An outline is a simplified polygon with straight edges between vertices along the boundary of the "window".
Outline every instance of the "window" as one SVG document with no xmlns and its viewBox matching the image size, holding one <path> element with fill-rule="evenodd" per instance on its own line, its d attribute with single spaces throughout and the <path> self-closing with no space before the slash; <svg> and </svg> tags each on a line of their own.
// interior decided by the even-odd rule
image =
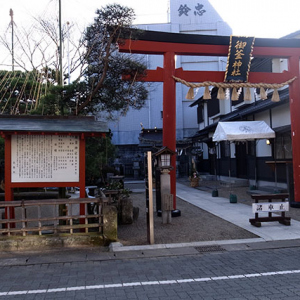
<svg viewBox="0 0 300 300">
<path fill-rule="evenodd" d="M 207 100 L 208 117 L 211 117 L 220 113 L 219 99 L 215 98 L 214 98 Z"/>
<path fill-rule="evenodd" d="M 214 87 L 211 92 L 211 99 L 207 100 L 207 103 L 208 117 L 211 117 L 220 113 L 220 108 L 219 99 L 217 99 L 218 88 Z"/>
<path fill-rule="evenodd" d="M 222 141 L 220 144 L 221 148 L 221 158 L 230 157 L 230 143 L 226 141 Z"/>
<path fill-rule="evenodd" d="M 197 123 L 199 124 L 203 122 L 204 120 L 204 111 L 202 103 L 201 105 L 198 105 L 197 110 Z"/>
<path fill-rule="evenodd" d="M 289 133 L 281 134 L 277 134 L 275 141 L 274 150 L 275 155 L 274 155 L 276 159 L 292 159 L 292 144 L 290 131 Z"/>
</svg>

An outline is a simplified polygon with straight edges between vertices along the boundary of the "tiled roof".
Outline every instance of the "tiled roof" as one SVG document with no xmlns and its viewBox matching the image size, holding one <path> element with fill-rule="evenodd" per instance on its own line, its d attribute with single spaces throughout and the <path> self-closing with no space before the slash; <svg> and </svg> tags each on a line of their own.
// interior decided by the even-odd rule
<svg viewBox="0 0 300 300">
<path fill-rule="evenodd" d="M 107 126 L 105 122 L 96 121 L 94 117 L 55 117 L 27 116 L 6 116 L 0 116 L 0 131 L 5 132 L 54 132 L 61 133 L 59 132 L 78 133 L 101 133 L 108 132 Z"/>
</svg>

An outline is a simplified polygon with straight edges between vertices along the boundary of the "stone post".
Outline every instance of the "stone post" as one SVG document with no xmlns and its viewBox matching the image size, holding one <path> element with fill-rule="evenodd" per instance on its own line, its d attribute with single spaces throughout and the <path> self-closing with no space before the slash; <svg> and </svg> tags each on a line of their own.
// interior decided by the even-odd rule
<svg viewBox="0 0 300 300">
<path fill-rule="evenodd" d="M 117 209 L 115 206 L 109 205 L 104 205 L 103 208 L 103 233 L 105 241 L 109 243 L 117 241 L 117 228 L 118 224 L 117 219 L 118 214 Z"/>
<path fill-rule="evenodd" d="M 167 223 L 171 223 L 171 212 L 173 208 L 173 203 L 172 206 L 171 204 L 172 208 L 171 210 L 166 209 L 170 207 L 169 200 L 170 200 L 170 196 L 172 196 L 170 193 L 171 190 L 170 185 L 170 178 L 169 169 L 162 169 L 160 178 L 161 180 L 161 189 L 162 209 L 162 214 L 163 224 Z M 173 201 L 173 196 L 172 198 Z"/>
<path fill-rule="evenodd" d="M 172 219 L 173 201 L 173 195 L 171 194 L 164 194 L 162 200 L 162 220 L 163 224 L 170 223 L 171 223 Z"/>
</svg>

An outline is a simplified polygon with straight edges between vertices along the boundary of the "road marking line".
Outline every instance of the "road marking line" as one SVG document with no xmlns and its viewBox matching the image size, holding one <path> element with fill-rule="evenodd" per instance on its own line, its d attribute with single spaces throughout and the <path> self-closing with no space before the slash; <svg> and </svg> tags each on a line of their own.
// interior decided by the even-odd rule
<svg viewBox="0 0 300 300">
<path fill-rule="evenodd" d="M 163 281 L 159 281 L 159 284 L 174 284 L 178 282 L 175 280 L 165 280 Z"/>
<path fill-rule="evenodd" d="M 150 281 L 146 282 L 141 282 L 142 285 L 158 285 L 159 283 L 159 281 Z"/>
<path fill-rule="evenodd" d="M 199 282 L 211 281 L 213 279 L 209 278 L 197 278 L 195 279 L 194 280 L 194 281 Z"/>
<path fill-rule="evenodd" d="M 131 283 L 123 283 L 124 288 L 125 287 L 132 286 L 138 286 L 142 284 L 139 282 L 133 282 Z"/>
<path fill-rule="evenodd" d="M 280 274 L 278 275 L 287 274 L 291 274 L 294 272 L 292 271 L 280 271 L 276 273 Z"/>
<path fill-rule="evenodd" d="M 106 284 L 102 287 L 106 288 L 110 288 L 121 287 L 124 285 L 122 284 Z"/>
<path fill-rule="evenodd" d="M 48 293 L 57 292 L 61 292 L 66 291 L 67 288 L 55 288 L 51 289 L 48 289 L 47 291 Z"/>
<path fill-rule="evenodd" d="M 233 276 L 228 276 L 229 279 L 234 279 L 245 278 L 245 275 L 231 275 Z"/>
<path fill-rule="evenodd" d="M 7 295 L 17 295 L 26 294 L 29 292 L 27 291 L 10 291 L 12 292 L 8 292 Z"/>
<path fill-rule="evenodd" d="M 245 277 L 249 278 L 248 277 L 250 278 L 251 277 L 256 277 L 263 276 L 261 274 L 257 273 L 253 274 L 245 274 Z"/>
<path fill-rule="evenodd" d="M 90 286 L 86 286 L 86 289 L 101 289 L 105 288 L 105 285 L 92 285 Z M 110 284 L 106 285 L 106 286 L 110 286 L 108 285 Z M 122 286 L 122 284 L 119 285 Z"/>
<path fill-rule="evenodd" d="M 14 291 L 0 292 L 0 296 L 11 296 L 18 295 L 31 294 L 52 293 L 73 291 L 82 290 L 101 289 L 129 287 L 135 286 L 156 285 L 177 284 L 181 283 L 198 282 L 202 282 L 222 280 L 249 278 L 265 276 L 284 275 L 291 274 L 300 273 L 300 270 L 286 270 L 284 271 L 270 272 L 243 274 L 224 276 L 218 276 L 202 278 L 192 278 L 172 280 L 153 281 L 139 282 L 131 282 L 115 284 L 105 284 L 99 285 L 79 286 L 58 288 L 44 289 L 34 290 Z"/>
<path fill-rule="evenodd" d="M 212 280 L 225 280 L 229 279 L 228 276 L 221 276 L 217 277 L 211 277 Z"/>
<path fill-rule="evenodd" d="M 76 287 L 67 287 L 66 290 L 69 291 L 81 290 L 85 290 L 87 288 L 84 286 L 80 286 Z"/>
<path fill-rule="evenodd" d="M 30 290 L 26 293 L 28 294 L 32 294 L 45 293 L 47 292 L 47 289 L 44 289 L 40 290 Z"/>
<path fill-rule="evenodd" d="M 176 281 L 178 282 L 176 283 L 181 283 L 194 282 L 194 279 L 181 279 Z"/>
<path fill-rule="evenodd" d="M 265 273 L 261 273 L 262 276 L 267 276 L 276 275 L 279 273 L 275 272 L 267 272 Z"/>
</svg>

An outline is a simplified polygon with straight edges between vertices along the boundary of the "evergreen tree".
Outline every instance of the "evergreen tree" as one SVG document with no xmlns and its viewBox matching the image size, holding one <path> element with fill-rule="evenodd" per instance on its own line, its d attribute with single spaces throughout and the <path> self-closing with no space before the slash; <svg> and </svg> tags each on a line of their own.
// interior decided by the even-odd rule
<svg viewBox="0 0 300 300">
<path fill-rule="evenodd" d="M 122 38 L 122 35 L 127 34 L 130 30 L 134 17 L 134 13 L 131 8 L 123 7 L 117 4 L 112 4 L 96 11 L 97 16 L 91 26 L 87 28 L 84 38 L 86 50 L 86 54 L 85 59 L 87 66 L 84 73 L 84 80 L 80 82 L 76 86 L 79 96 L 75 113 L 90 112 L 95 113 L 104 112 L 110 114 L 115 111 L 125 114 L 129 107 L 133 107 L 138 110 L 143 106 L 147 96 L 147 89 L 141 81 L 145 73 L 146 67 L 140 60 L 134 59 L 129 55 L 119 53 L 116 41 Z M 123 80 L 125 75 L 126 80 Z"/>
</svg>

